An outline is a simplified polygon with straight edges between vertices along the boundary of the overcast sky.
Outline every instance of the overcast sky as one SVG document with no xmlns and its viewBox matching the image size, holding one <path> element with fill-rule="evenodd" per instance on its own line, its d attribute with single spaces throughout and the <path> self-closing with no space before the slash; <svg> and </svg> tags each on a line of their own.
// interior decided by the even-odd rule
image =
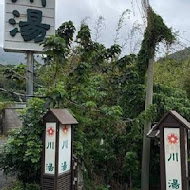
<svg viewBox="0 0 190 190">
<path fill-rule="evenodd" d="M 88 18 L 86 22 L 88 23 L 92 30 L 92 33 L 95 34 L 94 29 L 95 24 L 99 16 L 103 16 L 105 20 L 103 26 L 103 30 L 101 34 L 101 38 L 98 40 L 108 46 L 112 44 L 116 34 L 115 29 L 116 31 L 118 21 L 123 11 L 127 9 L 131 9 L 131 13 L 126 15 L 125 20 L 124 26 L 120 33 L 119 40 L 120 44 L 124 44 L 126 40 L 128 34 L 131 29 L 133 23 L 143 24 L 142 13 L 141 0 L 56 0 L 56 28 L 65 21 L 72 20 L 77 28 L 79 28 L 81 22 L 84 18 Z M 165 22 L 168 26 L 180 31 L 180 36 L 186 39 L 182 42 L 184 42 L 186 46 L 190 46 L 190 20 L 189 22 L 190 14 L 190 0 L 150 0 L 150 4 L 156 12 L 162 16 Z M 4 0 L 0 0 L 0 44 L 2 47 L 3 31 L 3 8 Z"/>
</svg>

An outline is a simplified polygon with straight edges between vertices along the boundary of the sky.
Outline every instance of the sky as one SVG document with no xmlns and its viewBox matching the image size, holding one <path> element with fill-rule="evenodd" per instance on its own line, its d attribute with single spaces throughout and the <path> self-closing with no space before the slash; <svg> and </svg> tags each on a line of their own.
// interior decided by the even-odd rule
<svg viewBox="0 0 190 190">
<path fill-rule="evenodd" d="M 122 29 L 120 30 L 118 38 L 118 42 L 125 48 L 128 54 L 131 50 L 139 44 L 142 38 L 142 34 L 137 34 L 135 38 L 129 39 L 129 35 L 135 22 L 135 26 L 143 25 L 143 17 L 141 4 L 141 0 L 56 0 L 56 27 L 60 26 L 64 22 L 69 20 L 73 21 L 76 28 L 79 29 L 80 25 L 83 20 L 88 23 L 91 29 L 94 39 L 96 34 L 95 30 L 97 21 L 100 16 L 104 17 L 102 28 L 98 41 L 106 45 L 107 47 L 113 44 L 116 37 L 116 33 L 117 25 L 122 13 L 127 9 L 131 10 L 126 14 Z M 157 14 L 162 16 L 167 26 L 172 27 L 175 31 L 179 31 L 181 41 L 183 42 L 183 46 L 190 46 L 190 21 L 189 23 L 190 13 L 189 9 L 190 7 L 190 0 L 149 0 L 151 5 Z M 4 20 L 3 17 L 4 13 L 3 10 L 4 0 L 0 0 L 0 46 L 2 46 L 3 38 L 3 24 Z"/>
</svg>

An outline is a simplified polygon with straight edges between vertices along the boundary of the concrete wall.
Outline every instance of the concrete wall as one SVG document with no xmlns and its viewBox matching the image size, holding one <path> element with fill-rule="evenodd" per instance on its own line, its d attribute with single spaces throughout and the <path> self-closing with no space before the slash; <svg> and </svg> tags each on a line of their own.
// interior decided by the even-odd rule
<svg viewBox="0 0 190 190">
<path fill-rule="evenodd" d="M 24 103 L 16 103 L 15 105 L 5 108 L 3 116 L 3 120 L 2 125 L 3 129 L 2 133 L 6 135 L 8 132 L 9 131 L 12 129 L 18 128 L 22 126 L 22 122 L 20 118 L 19 117 L 19 110 L 20 110 L 26 107 L 26 104 Z"/>
</svg>

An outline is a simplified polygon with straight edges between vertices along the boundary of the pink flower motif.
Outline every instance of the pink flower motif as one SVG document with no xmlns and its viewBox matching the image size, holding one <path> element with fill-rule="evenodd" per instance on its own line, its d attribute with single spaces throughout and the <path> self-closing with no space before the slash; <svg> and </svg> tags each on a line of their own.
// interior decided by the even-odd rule
<svg viewBox="0 0 190 190">
<path fill-rule="evenodd" d="M 168 135 L 167 138 L 167 139 L 170 145 L 171 144 L 172 145 L 173 144 L 174 145 L 178 143 L 179 139 L 178 135 L 177 135 L 173 133 L 172 133 Z"/>
<path fill-rule="evenodd" d="M 62 129 L 63 133 L 66 134 L 67 134 L 69 129 L 68 130 L 68 126 L 64 126 Z"/>
<path fill-rule="evenodd" d="M 48 137 L 49 136 L 53 136 L 55 131 L 53 127 L 49 127 L 47 130 Z"/>
</svg>

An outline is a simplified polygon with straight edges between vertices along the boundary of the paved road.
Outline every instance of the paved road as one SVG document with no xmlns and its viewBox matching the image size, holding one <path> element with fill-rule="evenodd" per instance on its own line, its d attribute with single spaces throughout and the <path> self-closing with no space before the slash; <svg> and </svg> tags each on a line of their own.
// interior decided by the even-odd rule
<svg viewBox="0 0 190 190">
<path fill-rule="evenodd" d="M 12 182 L 14 178 L 10 177 L 12 178 L 8 177 L 10 178 L 5 178 L 5 176 L 3 176 L 3 172 L 4 171 L 0 170 L 0 190 L 4 189 L 2 188 L 8 185 Z M 5 140 L 0 140 L 0 154 L 2 153 L 3 145 L 4 147 Z"/>
</svg>

